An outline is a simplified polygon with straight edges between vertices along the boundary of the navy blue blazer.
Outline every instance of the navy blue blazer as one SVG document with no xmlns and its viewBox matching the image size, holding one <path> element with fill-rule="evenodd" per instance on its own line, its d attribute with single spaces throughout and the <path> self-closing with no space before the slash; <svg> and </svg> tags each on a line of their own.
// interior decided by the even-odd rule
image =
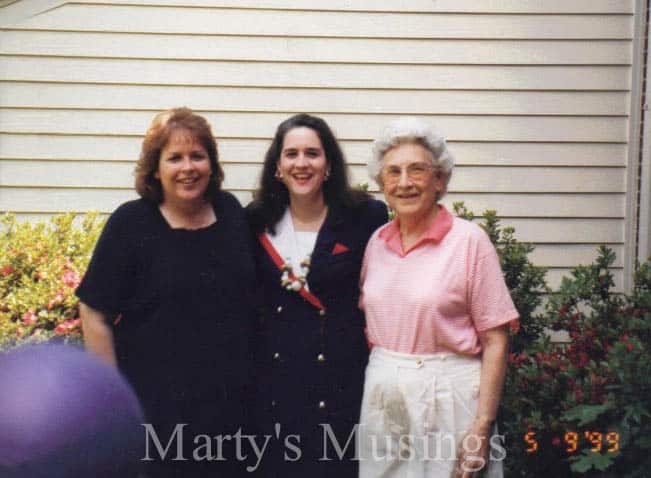
<svg viewBox="0 0 651 478">
<path fill-rule="evenodd" d="M 358 210 L 330 210 L 318 234 L 307 279 L 310 291 L 319 301 L 312 303 L 295 291 L 287 291 L 281 287 L 281 271 L 259 239 L 255 251 L 258 272 L 261 307 L 257 348 L 257 422 L 260 432 L 273 435 L 262 469 L 264 476 L 334 476 L 357 476 L 357 463 L 351 459 L 354 455 L 354 439 L 350 443 L 344 460 L 338 459 L 331 437 L 336 437 L 342 449 L 359 418 L 365 369 L 368 357 L 364 317 L 358 307 L 360 270 L 365 247 L 372 233 L 387 220 L 387 207 L 378 200 L 370 200 Z M 318 460 L 327 455 L 332 461 Z"/>
</svg>

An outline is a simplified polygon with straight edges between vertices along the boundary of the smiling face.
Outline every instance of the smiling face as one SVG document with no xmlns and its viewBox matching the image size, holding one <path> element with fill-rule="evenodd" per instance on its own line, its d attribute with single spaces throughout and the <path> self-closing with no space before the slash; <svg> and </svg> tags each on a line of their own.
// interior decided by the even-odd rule
<svg viewBox="0 0 651 478">
<path fill-rule="evenodd" d="M 276 165 L 276 177 L 283 182 L 289 191 L 290 201 L 323 199 L 323 191 L 322 186 L 329 166 L 319 137 L 315 131 L 307 127 L 298 127 L 289 130 L 284 136 L 280 157 Z"/>
<path fill-rule="evenodd" d="M 163 193 L 163 202 L 183 203 L 187 202 L 202 201 L 211 176 L 211 166 L 208 152 L 187 129 L 175 129 L 171 132 L 168 142 L 161 151 L 158 168 L 154 176 L 161 181 Z"/>
<path fill-rule="evenodd" d="M 386 201 L 399 218 L 411 220 L 425 218 L 431 213 L 436 204 L 438 193 L 442 191 L 445 185 L 440 173 L 433 168 L 430 154 L 422 145 L 414 143 L 402 143 L 386 152 L 383 158 L 383 165 L 380 175 L 382 183 L 382 188 Z"/>
</svg>

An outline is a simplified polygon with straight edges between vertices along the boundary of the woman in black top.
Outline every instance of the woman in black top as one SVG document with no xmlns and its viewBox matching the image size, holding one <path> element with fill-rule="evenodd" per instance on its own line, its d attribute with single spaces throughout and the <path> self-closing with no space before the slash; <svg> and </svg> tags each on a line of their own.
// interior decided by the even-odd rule
<svg viewBox="0 0 651 478">
<path fill-rule="evenodd" d="M 213 134 L 206 120 L 183 107 L 164 112 L 156 116 L 145 137 L 136 170 L 136 189 L 142 198 L 122 204 L 110 217 L 98 242 L 86 274 L 76 293 L 81 301 L 81 316 L 86 346 L 108 362 L 117 365 L 134 387 L 143 405 L 149 426 L 143 428 L 144 455 L 148 476 L 189 476 L 236 477 L 244 465 L 233 455 L 232 441 L 224 441 L 222 451 L 201 436 L 231 435 L 246 424 L 246 394 L 250 371 L 250 351 L 254 274 L 248 229 L 242 208 L 233 196 L 219 189 L 223 178 Z"/>
<path fill-rule="evenodd" d="M 255 199 L 246 209 L 258 243 L 256 253 L 262 310 L 256 371 L 258 375 L 256 418 L 259 434 L 272 435 L 261 470 L 265 477 L 357 477 L 357 463 L 354 459 L 355 438 L 351 435 L 359 417 L 364 371 L 368 356 L 363 317 L 357 306 L 360 269 L 365 246 L 372 232 L 387 220 L 386 207 L 363 192 L 350 189 L 344 156 L 331 130 L 322 119 L 301 113 L 280 124 L 266 156 L 260 186 Z"/>
</svg>

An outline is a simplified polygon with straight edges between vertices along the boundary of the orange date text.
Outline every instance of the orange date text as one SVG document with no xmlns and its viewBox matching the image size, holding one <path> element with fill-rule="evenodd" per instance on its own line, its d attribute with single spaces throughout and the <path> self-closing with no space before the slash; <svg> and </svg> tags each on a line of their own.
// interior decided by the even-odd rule
<svg viewBox="0 0 651 478">
<path fill-rule="evenodd" d="M 529 454 L 537 453 L 540 447 L 548 445 L 558 447 L 562 446 L 568 454 L 574 453 L 585 445 L 591 452 L 600 453 L 604 451 L 608 453 L 612 453 L 619 450 L 619 446 L 620 436 L 618 432 L 610 431 L 605 432 L 590 430 L 583 431 L 569 430 L 562 435 L 551 439 L 549 443 L 541 442 L 535 431 L 529 431 L 522 437 L 526 445 L 525 452 Z"/>
</svg>

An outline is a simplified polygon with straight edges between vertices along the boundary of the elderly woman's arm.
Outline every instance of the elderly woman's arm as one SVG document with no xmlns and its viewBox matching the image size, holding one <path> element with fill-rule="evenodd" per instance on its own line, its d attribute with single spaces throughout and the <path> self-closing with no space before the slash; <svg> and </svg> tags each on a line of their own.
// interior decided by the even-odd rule
<svg viewBox="0 0 651 478">
<path fill-rule="evenodd" d="M 478 404 L 476 422 L 480 422 L 486 426 L 490 426 L 496 417 L 502 392 L 507 365 L 508 349 L 508 326 L 504 325 L 478 333 L 483 348 L 480 382 L 479 402 Z"/>
<path fill-rule="evenodd" d="M 489 443 L 492 424 L 496 417 L 501 397 L 507 365 L 508 349 L 508 325 L 504 325 L 478 333 L 483 348 L 480 380 L 479 399 L 476 416 L 468 435 L 465 448 L 462 440 L 459 452 L 459 468 L 456 476 L 467 478 L 474 476 L 472 471 L 477 469 L 477 457 L 481 458 L 487 466 L 490 447 Z M 481 446 L 478 451 L 478 440 L 481 440 Z M 463 466 L 465 460 L 466 466 Z"/>
<path fill-rule="evenodd" d="M 80 305 L 80 314 L 85 346 L 89 350 L 111 365 L 117 366 L 117 363 L 114 346 L 113 332 L 109 324 L 109 318 L 106 314 L 87 305 L 82 302 Z"/>
</svg>

